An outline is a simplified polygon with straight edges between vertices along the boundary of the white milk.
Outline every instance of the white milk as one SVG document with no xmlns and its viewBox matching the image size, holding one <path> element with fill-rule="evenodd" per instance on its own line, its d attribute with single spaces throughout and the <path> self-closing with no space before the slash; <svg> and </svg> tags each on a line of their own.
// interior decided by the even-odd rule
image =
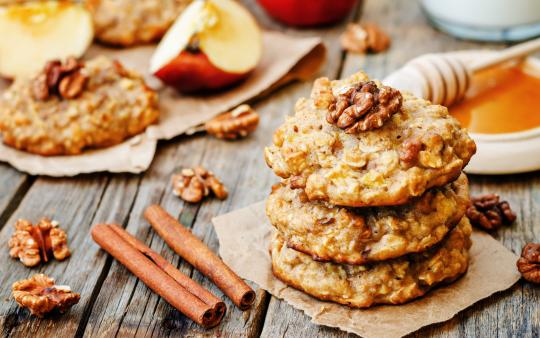
<svg viewBox="0 0 540 338">
<path fill-rule="evenodd" d="M 485 40 L 517 40 L 531 37 L 540 34 L 540 0 L 421 0 L 421 4 L 428 16 L 436 26 L 454 35 L 469 38 Z"/>
</svg>

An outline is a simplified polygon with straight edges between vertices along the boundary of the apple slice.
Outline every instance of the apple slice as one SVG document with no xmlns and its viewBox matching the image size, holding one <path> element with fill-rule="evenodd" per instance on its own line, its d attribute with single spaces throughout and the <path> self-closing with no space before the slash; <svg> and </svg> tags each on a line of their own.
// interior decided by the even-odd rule
<svg viewBox="0 0 540 338">
<path fill-rule="evenodd" d="M 90 14 L 82 5 L 64 1 L 36 1 L 10 5 L 0 9 L 0 38 L 0 75 L 11 78 L 32 75 L 42 69 L 46 62 L 52 59 L 64 59 L 69 56 L 81 57 L 93 40 L 93 26 Z"/>
<path fill-rule="evenodd" d="M 241 5 L 232 0 L 195 0 L 185 9 L 162 39 L 150 61 L 150 71 L 167 85 L 171 85 L 181 92 L 196 92 L 220 89 L 234 84 L 246 78 L 259 62 L 262 54 L 262 38 L 260 29 L 252 15 Z"/>
</svg>

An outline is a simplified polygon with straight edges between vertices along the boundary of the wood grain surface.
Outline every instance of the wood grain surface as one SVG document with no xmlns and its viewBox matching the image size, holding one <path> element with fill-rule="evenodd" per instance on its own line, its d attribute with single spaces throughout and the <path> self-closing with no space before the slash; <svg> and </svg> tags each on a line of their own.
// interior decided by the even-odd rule
<svg viewBox="0 0 540 338">
<path fill-rule="evenodd" d="M 4 243 L 5 249 L 0 250 L 0 332 L 3 337 L 132 337 L 182 337 L 343 337 L 349 335 L 338 330 L 311 324 L 309 318 L 299 311 L 252 285 L 257 291 L 256 305 L 250 310 L 241 312 L 208 280 L 173 253 L 153 231 L 142 216 L 144 209 L 152 203 L 159 203 L 188 227 L 212 249 L 217 251 L 219 245 L 210 221 L 212 217 L 262 200 L 269 193 L 271 185 L 278 180 L 266 166 L 262 155 L 264 146 L 270 143 L 273 132 L 292 111 L 296 99 L 309 94 L 311 82 L 291 84 L 255 102 L 254 107 L 261 113 L 261 123 L 256 132 L 246 139 L 234 142 L 223 141 L 201 134 L 160 142 L 159 149 L 150 169 L 142 175 L 106 174 L 81 175 L 75 178 L 56 179 L 28 176 L 0 163 L 0 243 Z M 295 36 L 321 36 L 328 49 L 328 60 L 320 75 L 332 78 L 343 77 L 363 68 L 373 78 L 382 78 L 412 58 L 423 53 L 461 49 L 500 48 L 505 46 L 460 41 L 433 29 L 422 15 L 415 0 L 366 0 L 363 6 L 359 5 L 343 23 L 328 27 L 299 30 L 283 26 L 270 19 L 254 1 L 243 0 L 265 29 L 279 30 Z M 193 323 L 151 291 L 124 268 L 105 254 L 91 239 L 88 231 L 96 222 L 117 222 L 226 302 L 228 310 L 223 322 L 217 328 L 205 330 Z M 540 288 L 521 281 L 512 288 L 476 304 L 449 321 L 427 327 L 410 336 L 419 337 L 540 337 Z M 540 241 L 540 172 L 519 175 L 503 176 L 470 176 L 473 193 L 496 192 L 509 201 L 519 215 L 514 226 L 501 229 L 493 235 L 512 251 L 519 253 L 525 242 Z M 56 219 L 67 232 L 73 256 L 64 262 L 52 262 L 37 268 L 27 268 L 8 257 L 7 242 L 13 231 L 13 224 L 19 217 L 37 221 L 44 216 Z M 26 310 L 20 309 L 10 296 L 12 282 L 42 271 L 81 293 L 81 302 L 64 315 L 38 319 L 31 317 Z M 228 200 L 209 199 L 198 205 L 185 204 L 171 193 L 170 178 L 180 167 L 202 164 L 223 180 L 230 193 Z M 349 21 L 373 21 L 383 27 L 392 36 L 392 47 L 388 52 L 374 55 L 350 55 L 340 51 L 338 37 Z"/>
</svg>

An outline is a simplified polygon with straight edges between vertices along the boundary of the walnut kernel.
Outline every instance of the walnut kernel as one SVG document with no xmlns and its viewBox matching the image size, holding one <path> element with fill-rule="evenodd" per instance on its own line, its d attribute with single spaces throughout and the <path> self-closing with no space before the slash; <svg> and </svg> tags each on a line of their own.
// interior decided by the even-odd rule
<svg viewBox="0 0 540 338">
<path fill-rule="evenodd" d="M 402 103 L 402 97 L 400 92 L 393 88 L 386 86 L 378 87 L 374 81 L 365 81 L 357 84 L 345 90 L 334 98 L 334 102 L 330 105 L 327 117 L 327 122 L 334 124 L 338 127 L 345 130 L 346 133 L 354 133 L 376 129 L 382 127 L 385 121 L 400 110 Z"/>
<path fill-rule="evenodd" d="M 71 56 L 63 63 L 58 60 L 53 60 L 48 62 L 40 74 L 34 79 L 32 88 L 34 97 L 39 100 L 45 101 L 52 96 L 56 95 L 61 98 L 68 99 L 72 99 L 78 96 L 85 88 L 88 78 L 81 70 L 84 64 Z"/>
<path fill-rule="evenodd" d="M 519 271 L 525 280 L 535 283 L 540 283 L 540 243 L 528 243 L 522 250 L 521 256 L 518 260 L 516 264 Z"/>
<path fill-rule="evenodd" d="M 390 37 L 383 31 L 382 31 L 378 25 L 371 23 L 365 23 L 361 24 L 353 23 L 348 25 L 344 33 L 341 35 L 340 40 L 342 48 L 350 52 L 362 54 L 368 51 L 378 53 L 387 49 L 390 45 Z"/>
<path fill-rule="evenodd" d="M 29 279 L 18 281 L 13 284 L 12 289 L 12 295 L 16 302 L 22 307 L 28 308 L 32 314 L 38 317 L 42 317 L 46 314 L 55 310 L 63 313 L 79 301 L 80 295 L 71 291 L 70 286 L 55 285 L 55 280 L 43 274 L 36 274 Z"/>
<path fill-rule="evenodd" d="M 413 136 L 406 139 L 401 145 L 399 151 L 399 158 L 402 163 L 407 167 L 411 167 L 418 162 L 419 154 L 422 149 L 423 145 L 419 136 Z"/>
<path fill-rule="evenodd" d="M 257 128 L 259 121 L 259 116 L 248 104 L 243 104 L 229 112 L 220 115 L 206 122 L 205 128 L 208 133 L 222 139 L 231 139 L 229 140 L 245 137 Z"/>
<path fill-rule="evenodd" d="M 477 197 L 471 198 L 471 204 L 467 210 L 466 214 L 473 225 L 488 230 L 495 230 L 504 224 L 508 225 L 513 223 L 515 221 L 516 217 L 515 213 L 511 210 L 509 203 L 506 201 L 500 201 L 500 197 L 496 194 L 488 194 Z"/>
<path fill-rule="evenodd" d="M 59 84 L 58 89 L 59 93 L 63 98 L 68 99 L 72 99 L 77 97 L 83 90 L 88 80 L 88 76 L 79 71 L 75 71 L 70 75 L 63 77 Z"/>
<path fill-rule="evenodd" d="M 186 202 L 197 203 L 212 192 L 217 198 L 222 200 L 227 198 L 228 194 L 227 190 L 220 180 L 216 178 L 212 172 L 208 171 L 200 166 L 193 168 L 185 168 L 178 174 L 173 175 L 172 179 L 173 189 L 173 193 L 181 198 Z"/>
<path fill-rule="evenodd" d="M 15 224 L 15 231 L 8 243 L 10 257 L 19 258 L 22 263 L 26 266 L 31 267 L 38 265 L 41 261 L 40 251 L 40 247 L 38 243 L 34 238 L 32 234 L 33 226 L 29 221 L 20 219 Z"/>
<path fill-rule="evenodd" d="M 17 258 L 26 266 L 31 267 L 36 266 L 42 262 L 46 262 L 52 257 L 58 260 L 63 260 L 70 256 L 70 251 L 67 245 L 67 235 L 62 229 L 58 227 L 58 222 L 49 220 L 44 218 L 35 226 L 29 221 L 22 219 L 18 220 L 14 225 L 15 231 L 8 243 L 10 257 Z"/>
</svg>

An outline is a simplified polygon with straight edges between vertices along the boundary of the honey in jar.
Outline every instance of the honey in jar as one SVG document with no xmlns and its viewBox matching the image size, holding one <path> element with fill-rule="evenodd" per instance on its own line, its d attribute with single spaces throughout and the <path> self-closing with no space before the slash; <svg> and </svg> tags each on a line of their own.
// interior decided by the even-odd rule
<svg viewBox="0 0 540 338">
<path fill-rule="evenodd" d="M 473 77 L 471 86 L 464 100 L 454 105 L 449 108 L 450 113 L 460 121 L 463 127 L 474 133 L 492 134 L 517 132 L 540 127 L 540 67 L 535 69 L 530 65 L 516 65 L 496 68 L 484 71 Z"/>
</svg>

